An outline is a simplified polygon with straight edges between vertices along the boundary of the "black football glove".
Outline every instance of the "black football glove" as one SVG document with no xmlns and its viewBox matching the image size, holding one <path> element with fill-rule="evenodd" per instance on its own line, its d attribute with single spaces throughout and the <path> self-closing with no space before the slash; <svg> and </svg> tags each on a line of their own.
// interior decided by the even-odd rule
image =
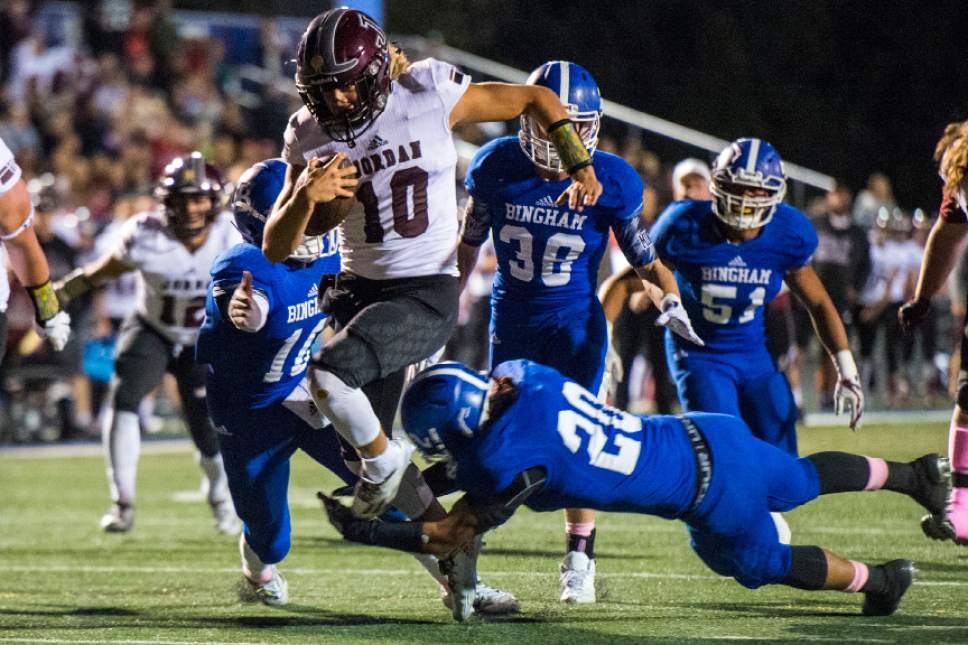
<svg viewBox="0 0 968 645">
<path fill-rule="evenodd" d="M 898 318 L 901 325 L 905 330 L 909 331 L 920 323 L 926 316 L 930 310 L 931 304 L 929 300 L 924 298 L 919 298 L 915 299 L 911 299 L 901 306 L 898 312 Z"/>
</svg>

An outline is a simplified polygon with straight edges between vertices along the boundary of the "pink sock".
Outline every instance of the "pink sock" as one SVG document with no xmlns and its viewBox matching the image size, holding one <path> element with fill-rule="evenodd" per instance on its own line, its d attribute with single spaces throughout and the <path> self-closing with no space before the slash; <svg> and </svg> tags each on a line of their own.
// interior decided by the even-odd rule
<svg viewBox="0 0 968 645">
<path fill-rule="evenodd" d="M 565 530 L 567 534 L 588 537 L 590 536 L 595 527 L 595 521 L 587 522 L 571 522 L 565 521 Z"/>
<path fill-rule="evenodd" d="M 843 591 L 849 593 L 855 593 L 860 591 L 867 582 L 869 575 L 869 570 L 866 564 L 851 560 L 849 561 L 853 568 L 854 572 L 853 578 L 851 582 Z"/>
<path fill-rule="evenodd" d="M 886 462 L 882 458 L 865 457 L 868 462 L 870 470 L 869 478 L 864 490 L 869 491 L 881 489 L 886 482 L 888 474 L 888 468 Z"/>
<path fill-rule="evenodd" d="M 968 475 L 968 426 L 959 424 L 953 419 L 950 426 L 948 451 L 950 463 L 953 472 L 964 475 Z M 968 538 L 968 488 L 956 486 L 953 490 L 948 518 L 954 526 L 956 535 L 960 538 Z"/>
</svg>

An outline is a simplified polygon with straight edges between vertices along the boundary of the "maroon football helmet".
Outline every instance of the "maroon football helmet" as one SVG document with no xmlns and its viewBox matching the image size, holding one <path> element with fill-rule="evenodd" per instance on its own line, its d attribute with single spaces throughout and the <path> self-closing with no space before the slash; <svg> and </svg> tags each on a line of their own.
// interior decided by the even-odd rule
<svg viewBox="0 0 968 645">
<path fill-rule="evenodd" d="M 375 120 L 385 110 L 390 91 L 389 62 L 386 34 L 367 14 L 341 6 L 322 13 L 310 23 L 300 41 L 297 54 L 295 79 L 298 92 L 304 103 L 324 131 L 331 139 L 352 144 Z M 326 106 L 325 93 L 329 90 L 355 86 L 358 98 L 350 109 L 337 113 Z"/>
<path fill-rule="evenodd" d="M 207 163 L 200 152 L 195 151 L 188 155 L 175 158 L 165 168 L 154 191 L 155 198 L 163 205 L 169 228 L 177 238 L 184 240 L 193 238 L 205 230 L 225 205 L 225 183 L 220 172 L 213 166 Z M 211 197 L 212 205 L 201 226 L 193 226 L 188 222 L 186 198 L 199 195 Z"/>
</svg>

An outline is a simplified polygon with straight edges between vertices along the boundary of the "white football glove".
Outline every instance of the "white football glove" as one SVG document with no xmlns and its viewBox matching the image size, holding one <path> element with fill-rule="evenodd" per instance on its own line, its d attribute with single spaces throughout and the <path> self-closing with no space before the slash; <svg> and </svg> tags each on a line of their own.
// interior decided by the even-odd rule
<svg viewBox="0 0 968 645">
<path fill-rule="evenodd" d="M 833 357 L 838 373 L 838 380 L 834 390 L 835 412 L 838 416 L 849 409 L 850 415 L 849 426 L 854 432 L 860 427 L 864 403 L 864 396 L 855 362 L 849 350 L 841 350 Z"/>
<path fill-rule="evenodd" d="M 661 313 L 655 324 L 669 329 L 674 333 L 694 344 L 704 346 L 704 342 L 693 330 L 690 319 L 679 298 L 676 294 L 669 293 L 664 296 L 660 302 Z"/>
<path fill-rule="evenodd" d="M 62 351 L 69 339 L 71 333 L 70 322 L 70 316 L 64 311 L 60 311 L 52 317 L 43 322 L 39 327 L 39 332 L 40 336 L 47 339 L 55 351 Z"/>
</svg>

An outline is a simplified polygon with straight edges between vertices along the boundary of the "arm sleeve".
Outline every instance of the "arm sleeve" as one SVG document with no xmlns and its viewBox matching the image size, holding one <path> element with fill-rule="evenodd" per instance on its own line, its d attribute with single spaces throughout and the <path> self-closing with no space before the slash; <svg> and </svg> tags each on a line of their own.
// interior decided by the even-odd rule
<svg viewBox="0 0 968 645">
<path fill-rule="evenodd" d="M 468 500 L 471 509 L 478 520 L 477 533 L 483 533 L 506 522 L 521 505 L 531 496 L 541 490 L 547 479 L 545 469 L 538 467 L 528 469 L 516 476 L 510 485 L 495 497 L 484 500 L 477 500 L 468 492 Z"/>
<path fill-rule="evenodd" d="M 491 215 L 488 205 L 472 198 L 465 212 L 465 217 L 462 228 L 461 241 L 469 246 L 478 247 L 482 245 L 487 239 L 490 231 L 491 221 Z"/>
<path fill-rule="evenodd" d="M 636 217 L 632 219 L 613 221 L 611 228 L 626 259 L 632 267 L 641 267 L 649 264 L 656 260 L 656 254 L 654 245 L 646 228 L 642 223 L 640 218 Z"/>
</svg>

